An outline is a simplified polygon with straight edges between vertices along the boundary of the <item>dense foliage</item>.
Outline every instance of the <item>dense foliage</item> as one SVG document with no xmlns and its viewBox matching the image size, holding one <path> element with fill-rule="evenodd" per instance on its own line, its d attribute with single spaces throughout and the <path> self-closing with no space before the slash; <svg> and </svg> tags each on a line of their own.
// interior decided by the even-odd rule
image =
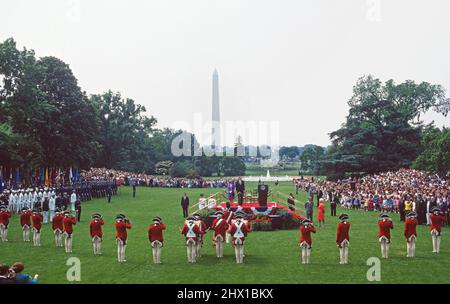
<svg viewBox="0 0 450 304">
<path fill-rule="evenodd" d="M 421 115 L 431 109 L 446 116 L 450 108 L 450 101 L 446 98 L 444 89 L 438 85 L 434 85 L 424 82 L 417 84 L 411 80 L 397 85 L 392 79 L 383 84 L 379 79 L 368 76 L 359 79 L 353 90 L 353 95 L 348 103 L 350 109 L 346 121 L 340 129 L 331 133 L 332 146 L 328 149 L 327 154 L 321 164 L 328 175 L 333 176 L 341 175 L 345 173 L 373 173 L 388 170 L 393 170 L 410 166 L 422 151 L 422 136 L 426 127 L 420 119 Z"/>
<path fill-rule="evenodd" d="M 422 152 L 415 161 L 413 165 L 415 168 L 425 170 L 429 172 L 435 172 L 441 175 L 447 174 L 450 170 L 450 129 L 444 128 L 441 130 L 436 128 L 432 128 L 427 131 L 424 136 L 422 140 L 423 150 Z"/>
<path fill-rule="evenodd" d="M 0 44 L 0 165 L 5 173 L 19 168 L 23 178 L 37 169 L 46 167 L 66 169 L 70 167 L 81 168 L 102 167 L 153 174 L 172 174 L 176 176 L 199 175 L 208 176 L 214 174 L 240 175 L 244 173 L 244 165 L 242 159 L 237 157 L 175 156 L 171 151 L 172 141 L 184 131 L 178 130 L 156 128 L 157 119 L 147 113 L 147 109 L 130 98 L 122 97 L 120 93 L 110 91 L 89 96 L 81 89 L 69 66 L 58 58 L 52 57 L 36 58 L 33 50 L 18 50 L 14 39 L 10 38 Z M 200 147 L 194 135 L 190 134 L 191 138 L 191 149 Z"/>
</svg>

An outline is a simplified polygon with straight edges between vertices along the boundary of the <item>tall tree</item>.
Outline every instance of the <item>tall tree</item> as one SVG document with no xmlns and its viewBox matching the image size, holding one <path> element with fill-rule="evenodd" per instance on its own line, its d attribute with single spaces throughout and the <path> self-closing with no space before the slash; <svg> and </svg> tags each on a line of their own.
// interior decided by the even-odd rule
<svg viewBox="0 0 450 304">
<path fill-rule="evenodd" d="M 434 85 L 424 82 L 417 84 L 411 80 L 397 85 L 392 79 L 383 84 L 380 80 L 367 75 L 359 79 L 353 90 L 353 95 L 348 104 L 350 108 L 346 121 L 340 129 L 330 134 L 333 146 L 321 164 L 326 170 L 328 174 L 351 172 L 361 172 L 370 173 L 410 166 L 421 150 L 421 140 L 423 123 L 420 119 L 420 115 L 431 109 L 446 116 L 450 108 L 450 101 L 445 96 L 445 91 L 440 85 Z"/>
<path fill-rule="evenodd" d="M 90 99 L 97 109 L 100 122 L 99 142 L 101 146 L 99 150 L 95 165 L 100 167 L 113 168 L 141 172 L 149 172 L 154 170 L 154 161 L 151 161 L 148 147 L 151 143 L 150 136 L 156 123 L 156 119 L 152 116 L 148 117 L 144 115 L 146 111 L 145 107 L 134 102 L 134 100 L 127 98 L 122 98 L 120 93 L 114 93 L 110 90 L 102 94 L 92 95 Z"/>
<path fill-rule="evenodd" d="M 422 152 L 415 161 L 413 165 L 416 168 L 436 173 L 442 176 L 446 174 L 450 171 L 450 128 L 444 128 L 441 130 L 437 128 L 431 128 L 426 131 L 424 136 L 422 140 L 422 144 L 424 148 Z"/>
</svg>

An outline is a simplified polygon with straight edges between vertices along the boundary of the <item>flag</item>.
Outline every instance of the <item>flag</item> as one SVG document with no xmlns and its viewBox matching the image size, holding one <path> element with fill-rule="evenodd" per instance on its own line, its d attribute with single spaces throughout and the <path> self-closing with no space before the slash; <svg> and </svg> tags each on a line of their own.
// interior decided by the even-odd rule
<svg viewBox="0 0 450 304">
<path fill-rule="evenodd" d="M 15 177 L 16 184 L 19 184 L 20 182 L 20 175 L 19 168 L 17 168 L 16 171 L 16 179 Z"/>
<path fill-rule="evenodd" d="M 4 190 L 2 178 L 2 172 L 3 168 L 1 165 L 0 170 L 0 193 L 3 193 Z"/>
<path fill-rule="evenodd" d="M 72 167 L 70 167 L 69 174 L 69 179 L 72 184 L 73 182 L 73 180 Z"/>
<path fill-rule="evenodd" d="M 44 170 L 46 170 L 45 173 L 45 184 L 47 187 L 50 183 L 49 180 L 49 176 L 48 167 Z"/>
</svg>

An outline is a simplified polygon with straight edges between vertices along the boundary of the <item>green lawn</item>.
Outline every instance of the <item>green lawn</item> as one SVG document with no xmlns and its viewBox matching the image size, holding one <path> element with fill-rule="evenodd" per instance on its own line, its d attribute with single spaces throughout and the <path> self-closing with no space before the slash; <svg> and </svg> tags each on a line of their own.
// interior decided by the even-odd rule
<svg viewBox="0 0 450 304">
<path fill-rule="evenodd" d="M 41 283 L 66 283 L 67 259 L 71 256 L 78 257 L 81 261 L 81 283 L 367 283 L 366 273 L 369 268 L 365 263 L 369 257 L 380 257 L 380 252 L 377 235 L 377 214 L 373 212 L 349 211 L 352 224 L 349 265 L 339 265 L 338 249 L 335 244 L 335 235 L 337 218 L 331 218 L 327 209 L 327 227 L 319 229 L 313 240 L 312 265 L 301 265 L 298 244 L 299 234 L 297 230 L 288 231 L 252 232 L 247 239 L 245 264 L 236 266 L 232 247 L 228 244 L 225 249 L 225 258 L 221 260 L 216 259 L 214 249 L 211 245 L 211 233 L 207 234 L 202 258 L 195 264 L 187 264 L 184 238 L 178 233 L 183 221 L 179 200 L 185 189 L 137 188 L 137 198 L 132 199 L 130 188 L 122 186 L 110 205 L 104 199 L 88 202 L 83 205 L 82 222 L 75 226 L 73 254 L 66 254 L 63 248 L 54 248 L 53 236 L 49 225 L 44 226 L 42 234 L 42 247 L 34 248 L 31 243 L 21 242 L 21 229 L 16 215 L 12 219 L 9 234 L 9 242 L 0 244 L 0 262 L 9 264 L 18 261 L 25 262 L 27 273 L 39 273 Z M 403 224 L 398 221 L 398 216 L 394 215 L 393 243 L 391 247 L 391 258 L 381 263 L 381 283 L 450 283 L 450 236 L 448 229 L 444 229 L 443 233 L 441 254 L 437 256 L 431 253 L 431 238 L 427 227 L 418 227 L 419 237 L 415 259 L 407 259 L 404 239 L 402 233 Z M 154 215 L 160 215 L 168 226 L 165 236 L 165 245 L 162 258 L 164 264 L 154 265 L 151 261 L 151 251 L 147 237 L 147 228 Z M 119 264 L 116 260 L 116 247 L 114 237 L 114 217 L 118 212 L 125 213 L 131 220 L 134 226 L 130 231 L 127 252 L 127 263 Z M 106 222 L 104 229 L 103 256 L 93 256 L 89 232 L 89 220 L 92 212 L 101 212 Z M 212 194 L 218 189 L 192 189 L 187 191 L 192 201 L 196 201 L 200 193 Z M 279 185 L 277 190 L 288 193 L 293 191 L 291 183 L 287 182 Z M 298 198 L 303 202 L 307 195 L 301 194 Z"/>
</svg>

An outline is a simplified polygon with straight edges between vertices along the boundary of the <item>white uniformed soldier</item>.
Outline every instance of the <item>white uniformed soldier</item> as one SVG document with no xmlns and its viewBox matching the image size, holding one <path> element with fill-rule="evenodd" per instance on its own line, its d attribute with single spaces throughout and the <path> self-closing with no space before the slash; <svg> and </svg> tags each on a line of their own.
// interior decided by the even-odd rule
<svg viewBox="0 0 450 304">
<path fill-rule="evenodd" d="M 73 190 L 71 196 L 70 195 L 71 210 L 74 211 L 75 211 L 75 204 L 77 200 L 77 196 L 75 190 Z"/>
<path fill-rule="evenodd" d="M 55 214 L 56 206 L 56 195 L 53 193 L 51 193 L 49 199 L 49 205 L 50 217 L 50 221 L 51 223 Z"/>
<path fill-rule="evenodd" d="M 24 203 L 24 190 L 22 189 L 20 189 L 18 194 L 17 206 L 19 209 L 20 210 L 25 206 Z"/>
</svg>

